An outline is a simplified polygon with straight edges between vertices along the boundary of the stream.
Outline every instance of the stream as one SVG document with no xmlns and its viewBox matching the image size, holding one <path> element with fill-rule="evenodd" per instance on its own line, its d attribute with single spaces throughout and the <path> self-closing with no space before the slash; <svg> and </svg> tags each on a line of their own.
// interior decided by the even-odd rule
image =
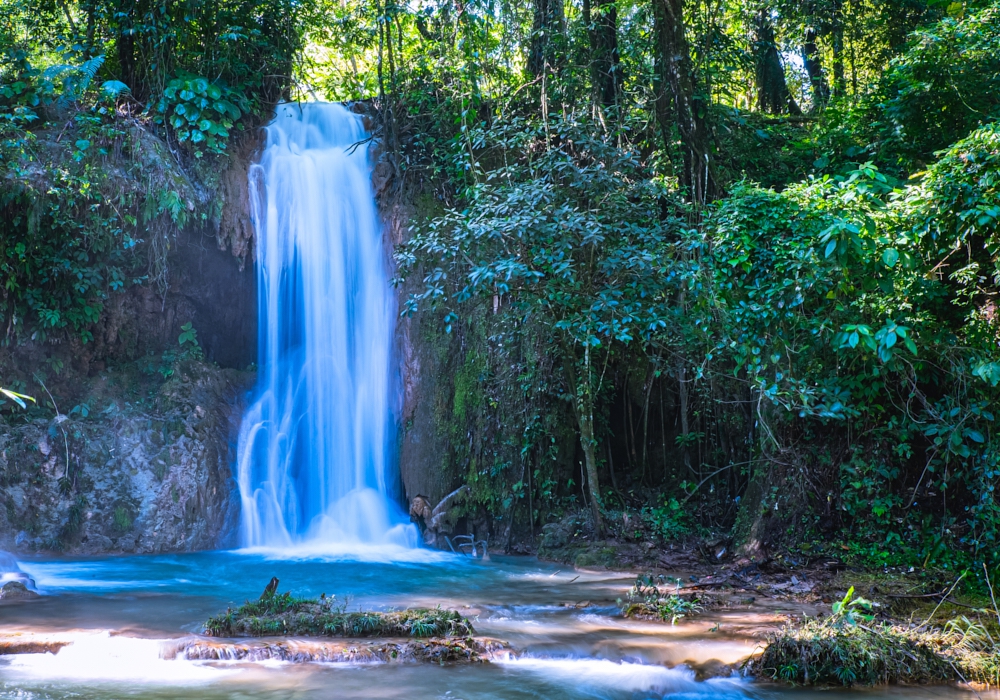
<svg viewBox="0 0 1000 700">
<path fill-rule="evenodd" d="M 786 689 L 733 676 L 698 680 L 692 667 L 734 662 L 753 651 L 752 632 L 775 625 L 782 606 L 776 601 L 753 612 L 740 610 L 707 613 L 675 624 L 623 620 L 614 601 L 629 589 L 632 579 L 624 574 L 583 572 L 527 558 L 497 558 L 487 562 L 425 550 L 398 550 L 391 561 L 371 554 L 368 560 L 332 556 L 294 559 L 272 557 L 265 552 L 222 552 L 77 560 L 22 560 L 21 567 L 34 578 L 42 597 L 31 601 L 0 604 L 0 627 L 7 638 L 21 634 L 72 642 L 57 652 L 0 656 L 0 698 L 386 698 L 510 699 L 529 698 L 789 698 L 819 695 L 817 691 Z M 335 595 L 348 601 L 348 610 L 440 605 L 456 609 L 472 619 L 478 634 L 505 640 L 521 653 L 484 664 L 438 666 L 418 663 L 373 664 L 193 661 L 161 658 L 173 641 L 199 633 L 207 617 L 259 594 L 272 575 L 281 578 L 280 590 L 299 596 Z M 864 697 L 976 698 L 970 691 L 944 686 L 863 691 Z M 826 691 L 823 695 L 857 695 L 859 691 Z"/>
</svg>

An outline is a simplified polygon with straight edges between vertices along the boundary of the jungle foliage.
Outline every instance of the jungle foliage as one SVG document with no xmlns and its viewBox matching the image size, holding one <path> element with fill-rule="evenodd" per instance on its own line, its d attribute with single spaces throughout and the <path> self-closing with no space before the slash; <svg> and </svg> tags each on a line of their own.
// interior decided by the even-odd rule
<svg viewBox="0 0 1000 700">
<path fill-rule="evenodd" d="M 221 163 L 200 163 L 201 158 L 223 159 L 233 131 L 243 131 L 269 118 L 273 105 L 286 94 L 300 37 L 297 4 L 286 0 L 239 0 L 232 2 L 158 2 L 1 0 L 0 5 L 0 237 L 0 313 L 4 343 L 47 340 L 89 342 L 108 296 L 134 284 L 154 284 L 162 294 L 166 283 L 166 255 L 177 229 L 193 222 L 218 220 L 218 210 L 209 193 L 216 186 Z"/>
<path fill-rule="evenodd" d="M 459 435 L 449 460 L 453 475 L 473 486 L 473 504 L 531 537 L 545 522 L 581 507 L 591 510 L 591 525 L 619 538 L 651 536 L 662 519 L 685 521 L 665 538 L 714 533 L 746 551 L 789 545 L 806 556 L 835 553 L 868 564 L 959 568 L 994 558 L 1000 518 L 995 490 L 1000 480 L 993 408 L 1000 379 L 996 324 L 998 103 L 1000 8 L 996 3 L 695 1 L 537 2 L 528 7 L 505 3 L 328 3 L 302 73 L 333 99 L 375 98 L 383 116 L 381 136 L 395 156 L 397 195 L 418 202 L 410 240 L 397 254 L 405 310 L 428 332 L 455 338 L 453 412 L 441 417 Z"/>
<path fill-rule="evenodd" d="M 472 487 L 466 513 L 530 542 L 543 525 L 588 510 L 590 530 L 621 539 L 706 537 L 728 552 L 784 547 L 803 559 L 830 553 L 866 564 L 980 569 L 998 565 L 1000 458 L 994 414 L 1000 383 L 997 312 L 1000 199 L 1000 5 L 994 0 L 532 0 L 317 1 L 255 0 L 157 2 L 1 0 L 0 122 L 2 315 L 6 342 L 71 335 L 85 342 L 109 294 L 127 285 L 163 282 L 162 253 L 176 227 L 215 216 L 209 185 L 237 135 L 260 123 L 282 96 L 372 101 L 379 112 L 376 134 L 394 174 L 381 204 L 412 206 L 411 236 L 396 252 L 403 313 L 442 350 L 445 399 L 434 410 L 449 445 L 443 468 L 450 480 Z"/>
</svg>

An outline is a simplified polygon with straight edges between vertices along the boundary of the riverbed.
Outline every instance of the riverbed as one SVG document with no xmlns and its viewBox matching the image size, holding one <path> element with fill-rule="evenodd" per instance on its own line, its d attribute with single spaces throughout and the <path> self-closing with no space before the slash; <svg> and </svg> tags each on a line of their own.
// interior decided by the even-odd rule
<svg viewBox="0 0 1000 700">
<path fill-rule="evenodd" d="M 77 560 L 57 559 L 21 561 L 21 567 L 35 579 L 42 596 L 32 601 L 0 604 L 0 625 L 4 636 L 68 642 L 56 652 L 0 656 L 0 697 L 25 699 L 92 698 L 438 698 L 459 699 L 582 698 L 621 699 L 656 698 L 767 698 L 830 697 L 831 692 L 804 691 L 757 683 L 724 669 L 753 652 L 761 631 L 779 624 L 785 615 L 799 613 L 779 601 L 705 613 L 673 624 L 622 619 L 616 602 L 631 586 L 633 578 L 625 573 L 586 572 L 526 558 L 494 557 L 490 562 L 424 550 L 370 550 L 360 557 L 355 553 L 222 552 Z M 414 606 L 454 608 L 473 621 L 477 634 L 507 641 L 518 653 L 497 655 L 490 663 L 443 665 L 408 663 L 370 664 L 194 661 L 168 657 L 179 641 L 199 634 L 207 617 L 259 595 L 273 575 L 280 579 L 280 590 L 303 596 L 335 595 L 351 609 L 382 610 Z M 864 690 L 864 698 L 975 698 L 975 694 L 955 686 Z M 1000 693 L 980 693 L 980 697 L 998 699 Z"/>
</svg>

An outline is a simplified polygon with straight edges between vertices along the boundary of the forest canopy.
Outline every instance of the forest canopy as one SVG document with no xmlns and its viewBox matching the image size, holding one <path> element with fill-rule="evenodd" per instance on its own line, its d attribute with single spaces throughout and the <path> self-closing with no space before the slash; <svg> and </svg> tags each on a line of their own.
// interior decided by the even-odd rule
<svg viewBox="0 0 1000 700">
<path fill-rule="evenodd" d="M 662 539 L 718 532 L 746 550 L 789 547 L 881 565 L 996 566 L 1000 519 L 1000 443 L 993 432 L 1000 371 L 997 300 L 1000 271 L 1000 3 L 944 0 L 467 0 L 257 0 L 187 1 L 0 0 L 0 272 L 0 315 L 8 344 L 69 336 L 88 343 L 107 298 L 131 284 L 161 284 L 163 251 L 172 229 L 218 216 L 212 199 L 175 173 L 194 172 L 207 183 L 241 134 L 251 134 L 283 99 L 367 101 L 378 114 L 374 132 L 394 171 L 383 207 L 404 207 L 410 235 L 395 252 L 402 313 L 449 349 L 452 390 L 439 413 L 452 446 L 442 468 L 452 480 L 471 485 L 470 508 L 531 534 L 548 522 L 585 508 L 590 529 L 627 532 L 630 511 Z"/>
</svg>

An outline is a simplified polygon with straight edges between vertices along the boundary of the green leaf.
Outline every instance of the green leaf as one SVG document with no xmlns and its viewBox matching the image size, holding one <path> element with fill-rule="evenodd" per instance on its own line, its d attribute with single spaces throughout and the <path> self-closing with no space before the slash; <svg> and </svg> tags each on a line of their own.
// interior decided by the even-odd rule
<svg viewBox="0 0 1000 700">
<path fill-rule="evenodd" d="M 827 259 L 833 254 L 837 247 L 837 240 L 833 239 L 827 244 L 824 255 Z"/>
<path fill-rule="evenodd" d="M 130 88 L 124 82 L 117 80 L 107 80 L 101 86 L 101 91 L 111 97 L 117 97 L 123 94 L 130 93 Z"/>
<path fill-rule="evenodd" d="M 891 268 L 895 266 L 899 259 L 899 253 L 895 248 L 890 248 L 883 251 L 882 259 L 886 266 Z"/>
<path fill-rule="evenodd" d="M 26 408 L 26 400 L 35 403 L 35 399 L 32 397 L 0 387 L 0 393 L 11 399 L 22 408 Z"/>
</svg>

